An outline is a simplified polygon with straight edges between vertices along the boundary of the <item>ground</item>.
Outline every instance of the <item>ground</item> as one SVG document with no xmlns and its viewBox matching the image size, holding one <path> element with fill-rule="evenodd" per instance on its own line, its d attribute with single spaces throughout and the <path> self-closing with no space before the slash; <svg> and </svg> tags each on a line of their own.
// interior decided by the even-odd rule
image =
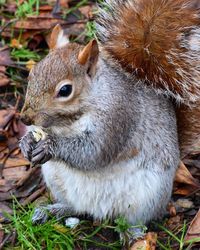
<svg viewBox="0 0 200 250">
<path fill-rule="evenodd" d="M 86 43 L 95 36 L 94 16 L 97 12 L 95 1 L 84 0 L 80 1 L 58 1 L 48 0 L 44 1 L 32 0 L 22 1 L 24 0 L 12 1 L 0 0 L 0 129 L 0 249 L 118 249 L 122 249 L 122 243 L 118 236 L 119 232 L 127 233 L 128 224 L 123 218 L 119 218 L 114 222 L 109 221 L 99 222 L 87 217 L 81 218 L 81 223 L 73 229 L 65 226 L 64 219 L 57 221 L 53 218 L 43 225 L 33 225 L 31 219 L 35 206 L 39 204 L 52 202 L 52 198 L 45 186 L 39 168 L 32 168 L 28 161 L 24 159 L 18 147 L 18 142 L 26 129 L 19 119 L 20 110 L 24 100 L 28 73 L 34 64 L 48 53 L 48 42 L 49 32 L 57 23 L 61 24 L 71 41 Z M 200 215 L 198 211 L 200 203 L 200 187 L 199 183 L 200 177 L 200 146 L 191 150 L 181 163 L 175 179 L 172 201 L 169 205 L 166 217 L 161 221 L 152 223 L 145 229 L 147 233 L 144 239 L 136 241 L 131 249 L 174 249 L 200 249 Z M 124 248 L 128 248 L 126 242 Z"/>
</svg>

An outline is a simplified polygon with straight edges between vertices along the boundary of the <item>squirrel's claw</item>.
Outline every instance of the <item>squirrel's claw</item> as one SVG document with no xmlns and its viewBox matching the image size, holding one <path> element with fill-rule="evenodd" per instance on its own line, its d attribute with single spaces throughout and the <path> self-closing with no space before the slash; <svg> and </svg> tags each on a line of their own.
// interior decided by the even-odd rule
<svg viewBox="0 0 200 250">
<path fill-rule="evenodd" d="M 34 138 L 32 133 L 30 132 L 28 133 L 23 137 L 22 138 L 20 141 L 19 146 L 23 155 L 24 155 L 24 157 L 30 161 L 31 161 L 32 155 L 32 151 L 36 143 L 35 139 Z"/>
<path fill-rule="evenodd" d="M 39 164 L 43 164 L 48 161 L 52 158 L 52 154 L 50 152 L 51 139 L 49 138 L 47 138 L 47 139 L 39 141 L 36 146 L 34 150 L 32 152 L 32 157 L 31 161 L 33 165 Z"/>
<path fill-rule="evenodd" d="M 37 207 L 34 212 L 34 213 L 32 217 L 32 223 L 35 224 L 43 224 L 47 221 L 49 216 L 48 213 L 48 209 L 47 211 L 46 207 Z"/>
</svg>

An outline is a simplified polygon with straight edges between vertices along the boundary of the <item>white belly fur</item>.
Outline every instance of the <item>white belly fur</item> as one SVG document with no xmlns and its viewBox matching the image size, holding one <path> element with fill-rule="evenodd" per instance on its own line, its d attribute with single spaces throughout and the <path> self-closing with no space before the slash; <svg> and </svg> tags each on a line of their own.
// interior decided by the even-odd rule
<svg viewBox="0 0 200 250">
<path fill-rule="evenodd" d="M 145 223 L 151 219 L 156 217 L 167 203 L 171 194 L 172 182 L 169 171 L 151 171 L 142 169 L 138 170 L 138 161 L 137 164 L 137 170 L 134 166 L 136 163 L 134 159 L 105 169 L 100 172 L 83 172 L 69 167 L 64 163 L 53 161 L 49 161 L 42 166 L 42 170 L 46 184 L 48 186 L 57 202 L 68 204 L 79 214 L 86 213 L 91 214 L 94 218 L 103 219 L 109 217 L 115 217 L 121 215 L 126 217 L 130 223 L 137 224 L 135 223 L 141 222 Z M 159 169 L 159 166 L 154 166 L 153 169 Z"/>
</svg>

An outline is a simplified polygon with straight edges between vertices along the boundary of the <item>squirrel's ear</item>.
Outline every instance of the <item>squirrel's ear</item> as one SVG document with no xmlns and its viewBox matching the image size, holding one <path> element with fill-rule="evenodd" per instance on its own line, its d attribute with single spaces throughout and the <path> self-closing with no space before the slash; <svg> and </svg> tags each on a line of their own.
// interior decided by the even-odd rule
<svg viewBox="0 0 200 250">
<path fill-rule="evenodd" d="M 68 44 L 69 43 L 69 39 L 68 38 L 64 33 L 64 32 L 62 28 L 58 23 L 53 29 L 51 34 L 50 37 L 49 45 L 50 49 L 60 48 Z"/>
<path fill-rule="evenodd" d="M 79 53 L 78 58 L 78 62 L 82 65 L 84 65 L 88 63 L 88 72 L 91 76 L 94 72 L 96 67 L 97 59 L 98 61 L 99 49 L 98 44 L 96 40 L 91 40 Z"/>
</svg>

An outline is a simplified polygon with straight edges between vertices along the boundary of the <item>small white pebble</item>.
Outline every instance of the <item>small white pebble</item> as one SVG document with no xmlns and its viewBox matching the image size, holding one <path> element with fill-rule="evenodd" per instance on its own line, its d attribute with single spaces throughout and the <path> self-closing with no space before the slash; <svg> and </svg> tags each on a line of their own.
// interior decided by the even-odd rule
<svg viewBox="0 0 200 250">
<path fill-rule="evenodd" d="M 80 223 L 80 220 L 78 218 L 74 217 L 70 217 L 65 220 L 65 224 L 67 227 L 74 228 Z"/>
</svg>

